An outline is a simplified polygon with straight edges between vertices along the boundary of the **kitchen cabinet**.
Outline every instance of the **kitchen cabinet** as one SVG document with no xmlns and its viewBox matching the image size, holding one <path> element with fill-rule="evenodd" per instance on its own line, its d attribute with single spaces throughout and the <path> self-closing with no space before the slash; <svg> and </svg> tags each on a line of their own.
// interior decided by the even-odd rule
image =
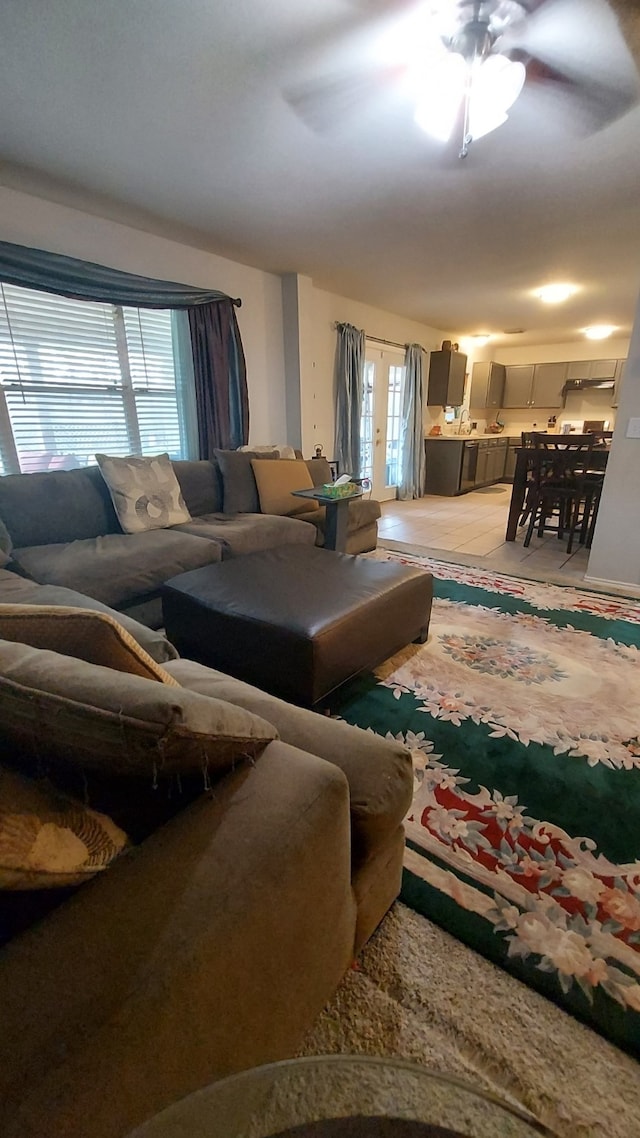
<svg viewBox="0 0 640 1138">
<path fill-rule="evenodd" d="M 616 378 L 616 372 L 619 361 L 615 359 L 598 359 L 583 361 L 570 361 L 567 365 L 566 380 L 612 380 Z"/>
<path fill-rule="evenodd" d="M 502 438 L 472 438 L 443 437 L 425 440 L 426 472 L 425 493 L 452 496 L 501 481 L 504 475 L 509 440 Z"/>
<path fill-rule="evenodd" d="M 503 475 L 504 481 L 512 482 L 515 474 L 516 456 L 517 449 L 521 444 L 521 439 L 510 438 L 507 442 L 507 450 L 505 460 L 504 473 Z"/>
<path fill-rule="evenodd" d="M 563 386 L 567 378 L 567 362 L 554 362 L 531 365 L 506 365 L 505 390 L 502 407 L 531 407 L 552 408 L 564 406 Z"/>
<path fill-rule="evenodd" d="M 489 458 L 489 447 L 482 442 L 478 447 L 475 482 L 475 486 L 481 486 L 486 484 L 487 480 L 487 474 Z"/>
<path fill-rule="evenodd" d="M 476 486 L 488 485 L 499 481 L 503 478 L 507 447 L 507 441 L 499 438 L 482 439 L 479 443 L 478 459 L 476 481 Z"/>
<path fill-rule="evenodd" d="M 427 405 L 454 406 L 461 406 L 464 400 L 464 392 L 467 357 L 464 353 L 444 349 L 431 352 L 429 358 L 428 392 Z"/>
<path fill-rule="evenodd" d="M 612 394 L 611 407 L 618 407 L 620 390 L 624 377 L 627 360 L 625 359 L 620 359 L 616 361 L 616 369 L 614 379 L 615 380 Z"/>
<path fill-rule="evenodd" d="M 491 361 L 478 361 L 473 366 L 470 399 L 470 407 L 480 409 L 492 408 L 497 409 L 502 408 L 505 383 L 505 365 Z"/>
<path fill-rule="evenodd" d="M 426 438 L 425 443 L 426 473 L 425 492 L 429 494 L 452 496 L 461 492 L 461 484 L 462 464 L 465 440 L 461 438 Z M 466 478 L 469 483 L 469 458 L 474 456 L 467 455 L 467 465 Z M 472 483 L 465 485 L 466 490 L 473 487 Z M 475 463 L 473 463 L 473 476 L 475 476 Z"/>
<path fill-rule="evenodd" d="M 534 365 L 506 365 L 505 370 L 505 385 L 503 403 L 503 408 L 518 408 L 528 406 L 533 383 Z"/>
<path fill-rule="evenodd" d="M 531 397 L 530 406 L 537 406 L 547 408 L 563 407 L 565 403 L 563 389 L 567 376 L 567 366 L 566 362 L 541 363 L 534 366 L 534 376 Z"/>
</svg>

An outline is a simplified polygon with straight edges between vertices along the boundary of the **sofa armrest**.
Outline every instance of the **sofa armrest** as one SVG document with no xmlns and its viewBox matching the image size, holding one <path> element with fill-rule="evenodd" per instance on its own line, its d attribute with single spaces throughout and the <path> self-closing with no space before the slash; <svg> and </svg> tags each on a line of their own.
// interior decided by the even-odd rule
<svg viewBox="0 0 640 1138">
<path fill-rule="evenodd" d="M 0 1130 L 6 1138 L 86 1138 L 118 1138 L 173 1101 L 216 1078 L 242 1068 L 291 1055 L 341 979 L 354 951 L 355 907 L 350 884 L 348 786 L 341 771 L 320 759 L 277 741 L 269 745 L 255 765 L 243 764 L 102 876 L 82 888 L 69 902 L 3 949 L 0 958 L 0 1103 Z"/>
<path fill-rule="evenodd" d="M 181 659 L 165 664 L 166 670 L 183 686 L 199 693 L 221 699 L 249 710 L 273 724 L 282 740 L 303 751 L 309 750 L 340 768 L 349 780 L 351 812 L 353 824 L 353 854 L 355 867 L 374 855 L 380 843 L 384 844 L 397 830 L 411 804 L 413 789 L 412 759 L 410 751 L 398 742 L 309 710 L 292 705 L 251 685 L 193 661 Z"/>
</svg>

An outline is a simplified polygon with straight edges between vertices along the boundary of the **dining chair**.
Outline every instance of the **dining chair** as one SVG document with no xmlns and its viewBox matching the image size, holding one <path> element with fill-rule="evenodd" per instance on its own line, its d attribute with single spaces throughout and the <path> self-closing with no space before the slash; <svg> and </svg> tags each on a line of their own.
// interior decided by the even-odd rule
<svg viewBox="0 0 640 1138">
<path fill-rule="evenodd" d="M 540 537 L 548 530 L 556 532 L 559 540 L 568 535 L 567 554 L 571 554 L 576 531 L 582 544 L 586 543 L 590 530 L 590 525 L 598 488 L 590 482 L 589 477 L 594 439 L 592 435 L 554 435 L 532 432 L 532 445 L 534 453 L 531 460 L 529 494 L 530 510 L 524 546 L 528 548 L 535 529 Z"/>
</svg>

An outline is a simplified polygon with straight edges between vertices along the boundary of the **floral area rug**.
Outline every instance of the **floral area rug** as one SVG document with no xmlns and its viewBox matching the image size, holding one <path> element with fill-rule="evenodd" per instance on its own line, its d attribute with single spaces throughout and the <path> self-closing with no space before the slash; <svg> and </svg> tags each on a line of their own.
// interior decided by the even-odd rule
<svg viewBox="0 0 640 1138">
<path fill-rule="evenodd" d="M 497 574 L 422 557 L 379 550 L 373 556 L 419 566 L 433 573 L 435 596 L 428 643 L 409 646 L 376 670 L 340 690 L 333 699 L 331 714 L 406 743 L 413 753 L 415 795 L 406 823 L 407 843 L 402 900 L 632 1053 L 640 1052 L 640 602 Z"/>
</svg>

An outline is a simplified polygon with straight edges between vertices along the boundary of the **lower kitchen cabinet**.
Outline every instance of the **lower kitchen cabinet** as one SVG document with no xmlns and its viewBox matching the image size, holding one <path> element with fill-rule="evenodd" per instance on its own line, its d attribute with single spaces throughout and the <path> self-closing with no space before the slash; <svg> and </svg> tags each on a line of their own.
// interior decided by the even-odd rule
<svg viewBox="0 0 640 1138">
<path fill-rule="evenodd" d="M 470 438 L 465 436 L 425 440 L 426 468 L 426 480 L 425 493 L 430 494 L 452 496 L 501 481 L 504 477 L 509 440 L 501 438 Z"/>
</svg>

